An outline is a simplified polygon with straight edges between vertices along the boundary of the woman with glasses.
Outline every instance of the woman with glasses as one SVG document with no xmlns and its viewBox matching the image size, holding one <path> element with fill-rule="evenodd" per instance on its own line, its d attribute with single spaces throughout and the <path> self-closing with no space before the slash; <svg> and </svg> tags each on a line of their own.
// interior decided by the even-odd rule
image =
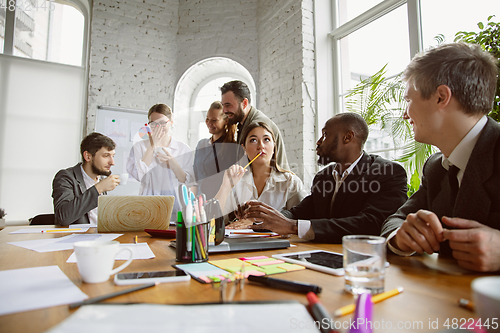
<svg viewBox="0 0 500 333">
<path fill-rule="evenodd" d="M 185 144 L 175 139 L 170 133 L 173 113 L 170 107 L 164 104 L 156 104 L 149 109 L 148 116 L 148 124 L 151 130 L 148 140 L 143 140 L 137 143 L 132 148 L 127 163 L 127 170 L 130 175 L 141 183 L 139 195 L 174 195 L 176 198 L 173 211 L 180 210 L 179 202 L 177 193 L 178 185 L 182 183 L 187 184 L 193 180 L 193 157 L 192 150 Z"/>
</svg>

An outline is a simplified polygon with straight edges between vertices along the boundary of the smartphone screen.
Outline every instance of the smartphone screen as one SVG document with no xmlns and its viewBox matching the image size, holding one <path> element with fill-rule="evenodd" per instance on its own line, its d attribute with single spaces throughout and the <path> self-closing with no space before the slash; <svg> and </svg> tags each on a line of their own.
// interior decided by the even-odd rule
<svg viewBox="0 0 500 333">
<path fill-rule="evenodd" d="M 169 277 L 173 277 L 188 276 L 186 275 L 188 274 L 181 270 L 174 270 L 170 271 L 163 271 L 143 272 L 125 273 L 121 273 L 117 274 L 117 278 L 120 279 L 126 280 L 145 279 L 160 278 Z"/>
</svg>

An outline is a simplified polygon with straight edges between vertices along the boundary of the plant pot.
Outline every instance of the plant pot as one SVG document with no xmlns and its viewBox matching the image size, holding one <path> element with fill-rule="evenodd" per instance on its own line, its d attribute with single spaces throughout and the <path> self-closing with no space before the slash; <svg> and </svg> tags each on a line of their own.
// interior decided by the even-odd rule
<svg viewBox="0 0 500 333">
<path fill-rule="evenodd" d="M 1 218 L 3 219 L 0 219 L 0 229 L 3 229 L 5 226 L 5 219 Z"/>
</svg>

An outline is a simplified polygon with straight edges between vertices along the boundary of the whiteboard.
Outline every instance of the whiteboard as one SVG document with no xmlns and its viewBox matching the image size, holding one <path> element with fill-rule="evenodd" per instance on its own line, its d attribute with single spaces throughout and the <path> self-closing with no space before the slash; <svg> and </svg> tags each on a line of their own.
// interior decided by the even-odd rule
<svg viewBox="0 0 500 333">
<path fill-rule="evenodd" d="M 139 135 L 139 131 L 148 121 L 147 117 L 148 111 L 140 110 L 136 110 L 118 107 L 106 106 L 98 106 L 96 114 L 95 131 L 105 135 L 114 140 L 116 144 L 115 153 L 115 164 L 111 169 L 113 174 L 127 173 L 126 168 L 126 163 L 133 144 L 143 139 Z M 108 195 L 139 195 L 140 183 L 131 177 L 129 177 L 127 184 L 118 186 L 112 191 L 108 192 Z"/>
</svg>

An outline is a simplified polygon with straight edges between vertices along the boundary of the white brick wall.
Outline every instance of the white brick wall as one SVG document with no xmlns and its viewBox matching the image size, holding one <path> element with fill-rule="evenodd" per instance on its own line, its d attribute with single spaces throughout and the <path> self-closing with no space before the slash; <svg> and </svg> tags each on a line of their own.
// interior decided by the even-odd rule
<svg viewBox="0 0 500 333">
<path fill-rule="evenodd" d="M 107 105 L 148 110 L 152 104 L 162 102 L 172 106 L 176 84 L 184 72 L 192 65 L 203 59 L 220 56 L 236 60 L 248 70 L 256 83 L 257 101 L 251 102 L 274 120 L 283 133 L 289 161 L 295 165 L 292 169 L 309 185 L 315 170 L 315 144 L 317 137 L 315 130 L 315 104 L 313 0 L 157 0 L 133 1 L 100 0 L 93 3 L 87 132 L 93 131 L 96 105 Z"/>
<path fill-rule="evenodd" d="M 98 105 L 118 106 L 135 109 L 147 110 L 156 103 L 164 103 L 172 105 L 177 59 L 177 49 L 176 36 L 178 28 L 178 0 L 151 1 L 141 1 L 127 0 L 123 1 L 107 0 L 100 0 L 93 3 L 90 61 L 89 91 L 87 121 L 87 132 L 93 131 L 95 124 L 95 116 Z"/>
<path fill-rule="evenodd" d="M 283 1 L 259 0 L 258 21 L 260 72 L 260 93 L 258 97 L 260 109 L 273 119 L 280 129 L 283 135 L 287 151 L 288 158 L 294 172 L 302 178 L 307 186 L 311 185 L 312 178 L 316 170 L 315 163 L 316 158 L 315 149 L 316 136 L 315 131 L 315 85 L 314 62 L 314 43 L 312 17 L 312 0 L 295 0 Z"/>
<path fill-rule="evenodd" d="M 211 57 L 221 56 L 235 60 L 245 67 L 252 75 L 255 82 L 258 82 L 259 73 L 258 69 L 257 16 L 257 0 L 200 0 L 196 1 L 188 0 L 179 0 L 179 27 L 177 40 L 178 46 L 178 61 L 176 79 L 178 80 L 187 69 L 198 61 Z"/>
</svg>

